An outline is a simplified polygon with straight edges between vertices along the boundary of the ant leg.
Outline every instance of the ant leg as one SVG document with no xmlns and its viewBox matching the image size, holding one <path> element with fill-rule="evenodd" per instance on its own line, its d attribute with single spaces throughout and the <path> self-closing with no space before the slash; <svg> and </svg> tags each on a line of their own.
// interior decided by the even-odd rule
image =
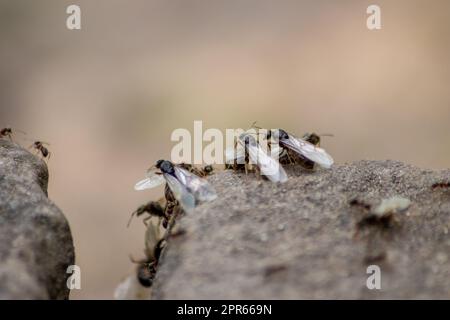
<svg viewBox="0 0 450 320">
<path fill-rule="evenodd" d="M 261 171 L 258 166 L 254 166 L 256 167 L 255 172 L 255 174 L 258 180 L 261 180 L 262 176 L 261 175 Z"/>
<path fill-rule="evenodd" d="M 129 227 L 134 216 L 136 215 L 137 211 L 135 211 L 131 214 L 131 218 L 130 216 L 129 220 L 127 224 L 127 229 Z"/>
<path fill-rule="evenodd" d="M 164 212 L 163 224 L 163 228 L 164 226 L 167 230 L 169 223 L 170 219 L 173 212 L 174 204 L 171 202 L 167 202 Z"/>
<path fill-rule="evenodd" d="M 289 152 L 287 153 L 288 157 L 288 158 L 290 162 L 290 164 L 295 164 L 295 162 L 292 158 Z"/>
</svg>

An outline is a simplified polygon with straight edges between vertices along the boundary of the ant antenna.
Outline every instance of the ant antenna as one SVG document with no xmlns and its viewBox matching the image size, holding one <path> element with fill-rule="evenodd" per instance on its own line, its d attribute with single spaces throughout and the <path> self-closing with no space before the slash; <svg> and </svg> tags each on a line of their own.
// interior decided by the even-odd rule
<svg viewBox="0 0 450 320">
<path fill-rule="evenodd" d="M 257 126 L 256 125 L 257 121 L 254 121 L 251 126 L 250 128 L 252 128 L 263 129 L 261 127 Z"/>
<path fill-rule="evenodd" d="M 128 224 L 127 222 L 127 227 L 128 229 L 134 217 L 137 213 L 137 210 L 135 210 L 132 214 L 130 218 L 129 219 Z"/>
<path fill-rule="evenodd" d="M 14 129 L 16 128 L 12 129 L 16 132 L 20 133 L 24 135 L 28 135 L 27 134 L 25 131 L 18 129 Z"/>
</svg>

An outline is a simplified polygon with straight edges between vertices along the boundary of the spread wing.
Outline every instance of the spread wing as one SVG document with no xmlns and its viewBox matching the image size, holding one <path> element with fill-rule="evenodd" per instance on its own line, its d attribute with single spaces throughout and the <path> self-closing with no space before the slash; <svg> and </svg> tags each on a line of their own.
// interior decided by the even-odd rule
<svg viewBox="0 0 450 320">
<path fill-rule="evenodd" d="M 135 190 L 140 191 L 156 187 L 164 183 L 165 181 L 164 177 L 160 174 L 156 174 L 156 172 L 154 171 L 148 171 L 147 174 L 147 178 L 142 180 L 137 183 L 134 187 Z"/>
<path fill-rule="evenodd" d="M 245 162 L 245 152 L 244 148 L 240 145 L 239 144 L 236 148 L 232 148 L 230 147 L 225 150 L 225 163 L 228 164 L 232 164 L 236 161 L 237 164 L 244 164 Z"/>
</svg>

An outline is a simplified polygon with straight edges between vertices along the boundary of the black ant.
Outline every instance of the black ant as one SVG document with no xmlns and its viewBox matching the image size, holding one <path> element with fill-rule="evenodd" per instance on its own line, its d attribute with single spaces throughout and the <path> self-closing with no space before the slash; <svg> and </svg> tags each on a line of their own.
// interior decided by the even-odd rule
<svg viewBox="0 0 450 320">
<path fill-rule="evenodd" d="M 44 142 L 39 141 L 35 141 L 30 147 L 34 148 L 35 149 L 39 152 L 40 152 L 43 158 L 48 158 L 49 160 L 51 156 L 51 152 L 48 149 L 48 148 L 44 146 L 44 144 L 47 145 L 49 144 Z"/>
<path fill-rule="evenodd" d="M 149 213 L 149 216 L 145 218 L 144 219 L 143 221 L 146 226 L 147 222 L 152 216 L 165 217 L 165 211 L 164 209 L 159 202 L 151 201 L 149 203 L 142 205 L 136 210 L 133 212 L 131 216 L 127 225 L 128 228 L 134 216 L 138 217 L 145 213 Z"/>
<path fill-rule="evenodd" d="M 12 129 L 10 128 L 3 128 L 0 132 L 0 138 L 3 138 L 8 137 L 11 141 L 12 139 Z"/>
<path fill-rule="evenodd" d="M 435 189 L 446 188 L 450 188 L 450 182 L 437 182 L 432 185 L 432 189 L 434 190 Z"/>
<path fill-rule="evenodd" d="M 164 249 L 166 241 L 165 238 L 160 238 L 156 243 L 152 243 L 151 247 L 147 247 L 146 258 L 141 260 L 134 260 L 131 256 L 130 258 L 132 262 L 137 264 L 136 276 L 140 284 L 145 287 L 151 287 L 155 276 L 156 275 L 158 263 L 163 249 Z"/>
<path fill-rule="evenodd" d="M 12 142 L 13 129 L 9 127 L 8 127 L 0 130 L 0 138 L 9 138 Z M 19 132 L 23 134 L 27 134 L 26 133 L 20 130 L 13 130 Z"/>
</svg>

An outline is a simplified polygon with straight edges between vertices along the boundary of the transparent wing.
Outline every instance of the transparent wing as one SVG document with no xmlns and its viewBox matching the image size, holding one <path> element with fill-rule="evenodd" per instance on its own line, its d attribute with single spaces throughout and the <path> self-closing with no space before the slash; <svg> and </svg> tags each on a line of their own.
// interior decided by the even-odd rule
<svg viewBox="0 0 450 320">
<path fill-rule="evenodd" d="M 217 195 L 213 187 L 209 184 L 207 180 L 200 177 L 182 168 L 175 166 L 175 174 L 180 181 L 187 189 L 190 192 L 194 195 L 195 199 L 201 202 L 208 202 L 213 200 L 217 198 Z"/>
<path fill-rule="evenodd" d="M 189 212 L 195 207 L 195 200 L 194 196 L 190 193 L 184 185 L 174 177 L 172 175 L 164 173 L 164 177 L 167 183 L 175 198 L 179 203 L 184 210 L 184 211 Z"/>
<path fill-rule="evenodd" d="M 164 177 L 161 175 L 154 172 L 148 172 L 147 174 L 147 178 L 142 180 L 137 183 L 134 187 L 135 190 L 140 191 L 156 187 L 164 183 L 165 181 Z"/>
<path fill-rule="evenodd" d="M 312 161 L 316 163 L 325 168 L 330 168 L 334 162 L 333 158 L 323 149 L 319 147 L 317 147 L 310 143 L 301 139 L 295 137 L 289 134 L 289 139 L 280 140 L 280 144 L 281 144 Z"/>
<path fill-rule="evenodd" d="M 261 149 L 257 143 L 247 145 L 250 160 L 258 166 L 262 174 L 266 176 L 270 181 L 275 182 L 284 182 L 288 180 L 287 174 L 283 168 L 277 160 L 268 155 Z"/>
<path fill-rule="evenodd" d="M 270 151 L 270 155 L 275 158 L 280 157 L 282 156 L 283 152 L 283 148 L 280 147 L 279 144 L 272 144 L 271 147 Z"/>
<path fill-rule="evenodd" d="M 232 164 L 236 161 L 239 164 L 243 164 L 245 161 L 245 151 L 241 145 L 238 145 L 237 149 L 229 147 L 225 150 L 225 163 L 228 164 Z"/>
</svg>

